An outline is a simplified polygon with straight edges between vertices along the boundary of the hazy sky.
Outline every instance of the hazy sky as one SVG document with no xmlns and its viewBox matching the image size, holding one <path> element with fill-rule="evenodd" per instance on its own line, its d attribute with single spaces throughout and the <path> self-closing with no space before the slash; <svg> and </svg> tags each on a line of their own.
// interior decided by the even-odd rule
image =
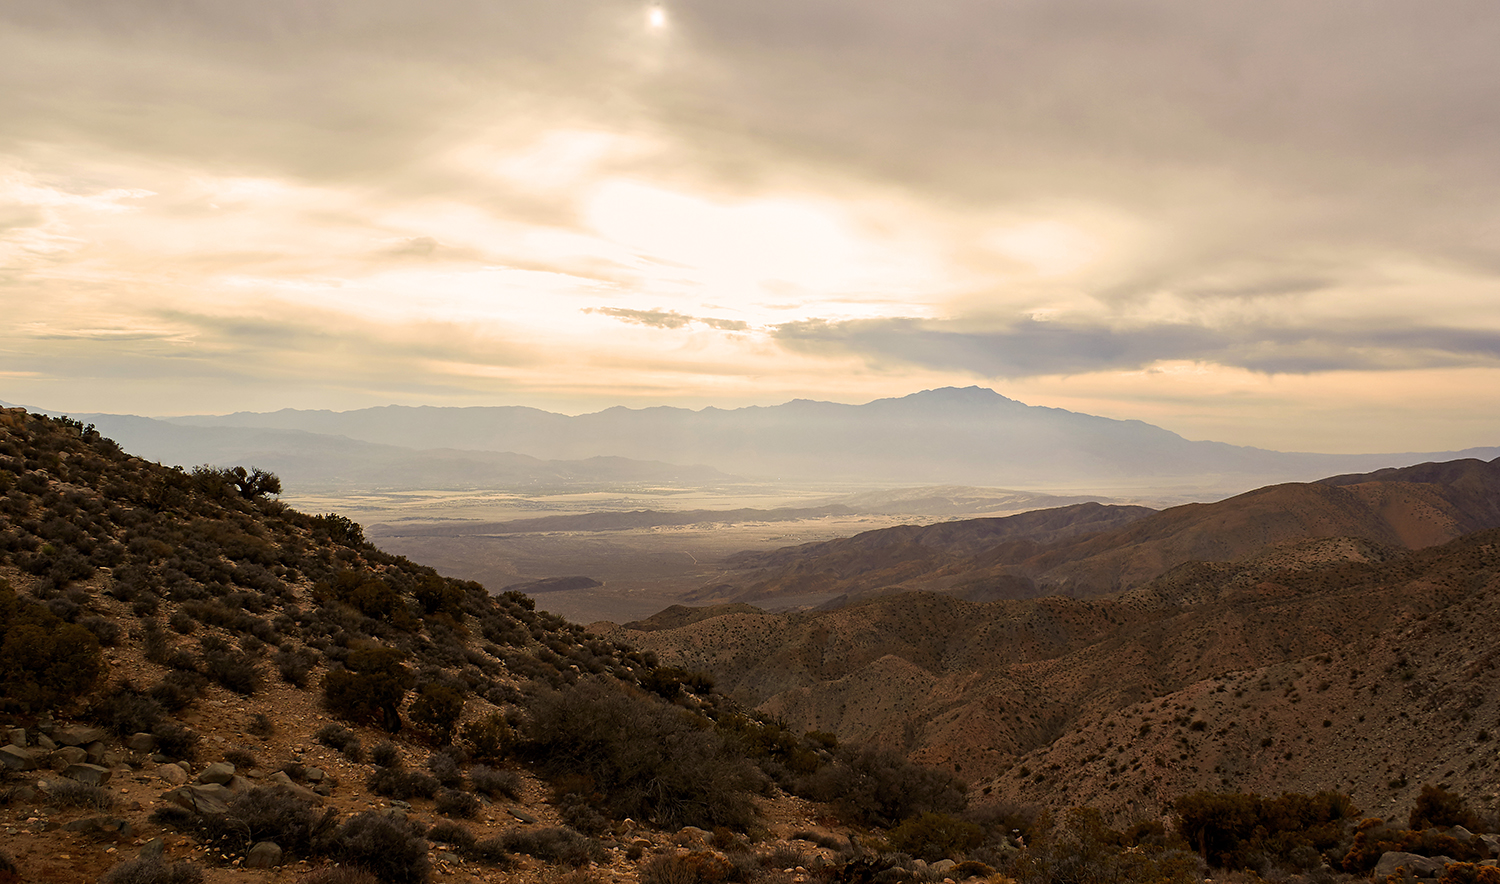
<svg viewBox="0 0 1500 884">
<path fill-rule="evenodd" d="M 62 410 L 162 414 L 403 404 L 525 404 L 574 413 L 616 404 L 732 407 L 804 397 L 856 402 L 938 386 L 981 384 L 1026 402 L 1153 422 L 1189 436 L 1286 449 L 1341 451 L 1437 450 L 1500 442 L 1500 7 L 1492 0 L 931 0 L 676 0 L 658 5 L 603 0 L 5 0 L 0 14 L 0 399 Z"/>
</svg>

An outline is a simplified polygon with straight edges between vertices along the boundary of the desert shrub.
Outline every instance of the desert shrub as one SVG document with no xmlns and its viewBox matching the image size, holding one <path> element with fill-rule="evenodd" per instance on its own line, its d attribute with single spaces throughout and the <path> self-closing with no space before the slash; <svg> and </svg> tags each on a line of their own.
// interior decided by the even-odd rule
<svg viewBox="0 0 1500 884">
<path fill-rule="evenodd" d="M 1428 856 L 1447 856 L 1464 863 L 1488 858 L 1488 847 L 1482 842 L 1462 842 L 1438 829 L 1430 828 L 1419 831 L 1400 828 L 1377 819 L 1369 819 L 1361 822 L 1349 847 L 1340 864 L 1345 871 L 1355 874 L 1368 874 L 1375 866 L 1383 853 L 1396 851 Z"/>
<path fill-rule="evenodd" d="M 198 621 L 183 610 L 178 610 L 171 613 L 168 618 L 168 625 L 173 631 L 186 636 L 196 631 L 198 627 Z"/>
<path fill-rule="evenodd" d="M 95 810 L 107 810 L 115 806 L 115 798 L 107 789 L 94 785 L 65 779 L 54 781 L 48 796 L 51 803 L 61 807 L 85 808 Z"/>
<path fill-rule="evenodd" d="M 1157 884 L 1192 884 L 1202 879 L 1202 861 L 1196 854 L 1183 850 L 1128 844 L 1124 834 L 1105 825 L 1099 810 L 1076 806 L 1067 812 L 1058 830 L 1021 852 L 1005 858 L 1006 873 L 1024 884 L 1041 884 L 1045 882 L 1065 882 L 1069 884 L 1099 884 L 1103 882 L 1148 881 Z M 978 850 L 977 860 L 987 852 Z"/>
<path fill-rule="evenodd" d="M 112 647 L 117 645 L 123 632 L 119 624 L 107 618 L 95 615 L 80 619 L 79 624 L 90 631 L 102 647 Z"/>
<path fill-rule="evenodd" d="M 195 758 L 199 737 L 197 733 L 175 721 L 163 721 L 150 730 L 155 740 L 155 747 L 157 752 L 168 757 L 183 760 L 191 760 Z"/>
<path fill-rule="evenodd" d="M 335 749 L 352 761 L 359 762 L 363 760 L 363 748 L 362 743 L 358 736 L 351 730 L 336 724 L 330 723 L 322 727 L 316 732 L 315 737 L 320 743 Z"/>
<path fill-rule="evenodd" d="M 1480 865 L 1473 863 L 1449 863 L 1444 868 L 1437 884 L 1500 884 L 1500 867 Z"/>
<path fill-rule="evenodd" d="M 150 697 L 158 702 L 169 712 L 178 712 L 192 704 L 202 693 L 208 681 L 197 672 L 185 670 L 175 669 L 165 674 L 160 682 L 151 688 L 149 692 Z"/>
<path fill-rule="evenodd" d="M 511 864 L 511 852 L 506 846 L 502 837 L 497 835 L 478 841 L 464 851 L 464 855 L 470 859 L 503 868 Z"/>
<path fill-rule="evenodd" d="M 1288 793 L 1272 800 L 1251 794 L 1199 792 L 1180 797 L 1174 804 L 1178 834 L 1211 864 L 1223 868 L 1255 868 L 1268 861 L 1300 868 L 1318 864 L 1320 852 L 1340 844 L 1344 823 L 1358 814 L 1347 795 L 1326 791 L 1312 795 Z"/>
<path fill-rule="evenodd" d="M 514 733 L 501 713 L 496 712 L 464 725 L 459 730 L 459 737 L 472 756 L 480 761 L 493 763 L 502 760 L 510 753 L 515 741 Z"/>
<path fill-rule="evenodd" d="M 964 809 L 966 785 L 953 774 L 943 770 L 916 765 L 893 753 L 881 749 L 843 750 L 835 763 L 826 765 L 808 778 L 801 791 L 815 800 L 831 803 L 840 814 L 847 818 L 881 826 L 892 826 L 909 817 L 925 812 L 952 814 Z"/>
<path fill-rule="evenodd" d="M 640 866 L 639 881 L 643 884 L 720 884 L 735 879 L 738 871 L 730 861 L 716 854 L 705 852 L 693 852 L 681 855 L 669 854 L 653 856 Z"/>
<path fill-rule="evenodd" d="M 95 702 L 90 711 L 92 719 L 101 726 L 120 736 L 151 731 L 165 716 L 165 711 L 159 701 L 142 693 L 129 682 L 122 680 Z"/>
<path fill-rule="evenodd" d="M 446 745 L 452 741 L 457 723 L 461 716 L 465 700 L 463 692 L 444 682 L 425 682 L 417 687 L 417 696 L 409 710 L 411 724 L 439 745 Z"/>
<path fill-rule="evenodd" d="M 325 816 L 284 787 L 255 787 L 231 800 L 227 813 L 202 815 L 197 827 L 204 839 L 224 851 L 239 854 L 260 841 L 273 841 L 290 854 L 307 855 L 320 828 L 331 823 L 332 818 Z"/>
<path fill-rule="evenodd" d="M 247 731 L 251 734 L 264 739 L 273 736 L 276 732 L 276 727 L 273 721 L 263 713 L 254 713 L 247 726 Z"/>
<path fill-rule="evenodd" d="M 983 843 L 984 831 L 976 824 L 944 814 L 925 812 L 917 816 L 909 818 L 888 832 L 887 839 L 894 849 L 928 861 L 935 861 L 945 858 L 959 858 Z"/>
<path fill-rule="evenodd" d="M 474 846 L 477 840 L 474 832 L 460 823 L 450 820 L 439 820 L 425 835 L 430 842 L 450 844 L 462 850 L 466 850 Z"/>
<path fill-rule="evenodd" d="M 158 859 L 139 858 L 124 861 L 107 871 L 99 880 L 99 884 L 200 884 L 203 880 L 203 872 L 199 867 L 187 862 L 166 863 Z"/>
<path fill-rule="evenodd" d="M 442 752 L 430 754 L 426 764 L 427 768 L 437 779 L 442 786 L 450 788 L 458 788 L 462 785 L 463 776 L 453 755 Z"/>
<path fill-rule="evenodd" d="M 253 657 L 244 651 L 233 647 L 226 641 L 216 636 L 204 636 L 199 642 L 202 653 L 202 665 L 204 674 L 225 688 L 247 696 L 259 690 L 263 682 L 263 676 Z"/>
<path fill-rule="evenodd" d="M 729 752 L 721 736 L 692 714 L 654 698 L 631 694 L 611 682 L 591 680 L 567 689 L 542 692 L 532 700 L 524 750 L 551 776 L 581 776 L 589 779 L 611 816 L 650 820 L 662 826 L 679 827 L 683 825 L 747 827 L 755 815 L 747 793 L 761 786 L 760 774 L 746 760 Z"/>
<path fill-rule="evenodd" d="M 272 657 L 272 661 L 284 681 L 299 688 L 306 687 L 310 675 L 317 662 L 316 653 L 306 649 L 282 648 Z"/>
<path fill-rule="evenodd" d="M 1408 828 L 1417 831 L 1432 827 L 1443 828 L 1462 826 L 1471 830 L 1477 830 L 1481 828 L 1478 818 L 1468 807 L 1464 799 L 1440 786 L 1428 785 L 1423 786 L 1408 817 Z"/>
<path fill-rule="evenodd" d="M 398 769 L 402 767 L 402 759 L 399 748 L 389 741 L 382 741 L 374 746 L 371 753 L 372 762 L 379 766 Z"/>
<path fill-rule="evenodd" d="M 371 774 L 367 781 L 367 787 L 377 794 L 402 800 L 409 800 L 415 797 L 431 798 L 437 793 L 439 786 L 437 779 L 420 771 L 406 771 L 394 768 L 380 768 Z"/>
<path fill-rule="evenodd" d="M 68 701 L 88 695 L 103 677 L 104 669 L 99 640 L 85 627 L 64 622 L 43 605 L 17 595 L 8 582 L 0 579 L 0 687 L 0 710 L 36 713 L 52 709 Z"/>
<path fill-rule="evenodd" d="M 545 861 L 574 866 L 581 866 L 606 858 L 602 846 L 597 842 L 565 827 L 547 827 L 536 829 L 519 829 L 507 831 L 500 836 L 500 843 L 511 853 L 523 853 Z"/>
<path fill-rule="evenodd" d="M 299 884 L 383 884 L 380 880 L 371 873 L 363 868 L 340 866 L 319 869 L 299 879 Z"/>
<path fill-rule="evenodd" d="M 247 771 L 259 767 L 259 762 L 256 756 L 246 748 L 240 747 L 233 747 L 223 752 L 223 760 L 233 764 L 238 771 Z"/>
<path fill-rule="evenodd" d="M 445 816 L 465 818 L 473 818 L 479 811 L 480 803 L 477 797 L 470 793 L 455 789 L 442 789 L 437 793 L 434 806 L 437 813 Z"/>
<path fill-rule="evenodd" d="M 485 765 L 474 765 L 469 770 L 468 774 L 470 782 L 475 791 L 493 797 L 519 798 L 521 790 L 522 782 L 520 775 L 514 771 L 491 768 Z"/>
<path fill-rule="evenodd" d="M 354 816 L 339 826 L 329 845 L 329 853 L 337 860 L 366 870 L 386 884 L 422 884 L 430 875 L 427 840 L 415 834 L 411 826 L 405 822 L 377 812 L 367 811 Z"/>
<path fill-rule="evenodd" d="M 603 835 L 611 829 L 610 820 L 585 801 L 574 800 L 564 802 L 559 808 L 559 816 L 565 825 L 583 834 L 593 837 Z"/>
<path fill-rule="evenodd" d="M 354 721 L 375 723 L 392 733 L 398 732 L 403 725 L 398 709 L 415 679 L 410 671 L 402 662 L 405 655 L 397 649 L 376 646 L 364 646 L 350 651 L 344 662 L 344 667 L 328 671 L 323 686 L 325 703 L 332 713 Z"/>
</svg>

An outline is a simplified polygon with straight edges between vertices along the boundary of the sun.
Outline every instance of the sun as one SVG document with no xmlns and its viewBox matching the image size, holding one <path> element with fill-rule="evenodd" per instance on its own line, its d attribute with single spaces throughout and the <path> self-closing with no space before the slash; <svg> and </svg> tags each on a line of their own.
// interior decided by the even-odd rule
<svg viewBox="0 0 1500 884">
<path fill-rule="evenodd" d="M 647 18 L 648 26 L 654 29 L 662 29 L 666 27 L 667 21 L 666 11 L 662 6 L 654 5 L 649 9 Z"/>
</svg>

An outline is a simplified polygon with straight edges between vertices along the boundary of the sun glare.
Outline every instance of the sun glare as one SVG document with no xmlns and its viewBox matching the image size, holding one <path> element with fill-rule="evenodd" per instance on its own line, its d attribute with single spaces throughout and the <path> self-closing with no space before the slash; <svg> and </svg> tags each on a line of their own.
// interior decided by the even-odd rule
<svg viewBox="0 0 1500 884">
<path fill-rule="evenodd" d="M 654 29 L 661 29 L 665 27 L 667 23 L 667 18 L 665 9 L 660 6 L 652 6 L 648 12 L 648 25 Z"/>
</svg>

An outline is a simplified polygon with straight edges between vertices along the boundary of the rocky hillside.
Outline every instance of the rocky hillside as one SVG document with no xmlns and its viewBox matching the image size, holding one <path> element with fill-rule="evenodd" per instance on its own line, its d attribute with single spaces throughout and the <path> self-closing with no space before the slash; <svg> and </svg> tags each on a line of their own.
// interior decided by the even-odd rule
<svg viewBox="0 0 1500 884">
<path fill-rule="evenodd" d="M 754 603 L 789 597 L 846 595 L 855 599 L 883 593 L 917 590 L 944 592 L 979 601 L 1051 594 L 1091 596 L 1139 586 L 1186 562 L 1231 562 L 1277 545 L 1311 539 L 1347 537 L 1405 549 L 1419 549 L 1500 524 L 1500 459 L 1487 462 L 1470 459 L 1266 487 L 1211 504 L 1190 504 L 1152 513 L 1139 507 L 1072 506 L 998 519 L 967 520 L 920 528 L 887 528 L 850 538 L 743 557 L 735 563 L 741 570 L 699 593 L 702 600 L 720 599 Z"/>
<path fill-rule="evenodd" d="M 731 695 L 800 728 L 815 728 L 892 748 L 924 762 L 952 765 L 994 803 L 1087 804 L 1127 816 L 1161 812 L 1175 796 L 1198 789 L 1274 792 L 1335 788 L 1371 811 L 1406 805 L 1423 783 L 1444 783 L 1493 803 L 1500 762 L 1488 741 L 1500 731 L 1500 700 L 1489 690 L 1497 657 L 1487 626 L 1500 611 L 1500 532 L 1492 528 L 1414 552 L 1357 538 L 1312 539 L 1275 546 L 1235 562 L 1184 563 L 1134 590 L 1087 599 L 1057 597 L 977 603 L 926 591 L 886 595 L 832 611 L 774 614 L 734 607 L 673 610 L 609 633 L 675 665 L 708 670 Z"/>
</svg>

